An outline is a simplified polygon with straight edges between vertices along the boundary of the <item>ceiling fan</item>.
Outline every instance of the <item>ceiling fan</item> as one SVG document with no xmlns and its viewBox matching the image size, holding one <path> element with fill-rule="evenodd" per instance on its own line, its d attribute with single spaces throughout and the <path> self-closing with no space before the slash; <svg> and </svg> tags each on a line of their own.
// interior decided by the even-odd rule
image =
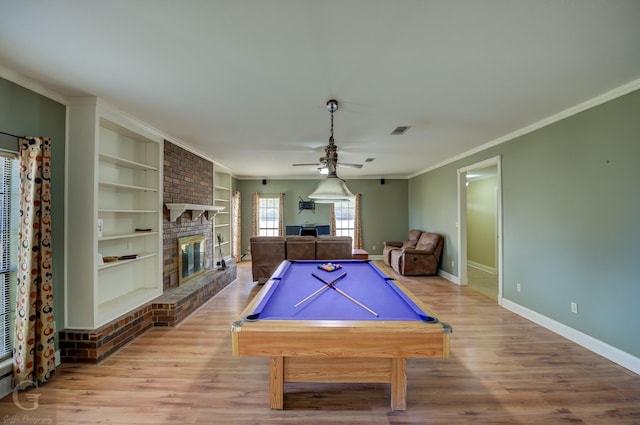
<svg viewBox="0 0 640 425">
<path fill-rule="evenodd" d="M 338 108 L 338 101 L 332 99 L 326 102 L 327 109 L 331 114 L 331 134 L 329 139 L 329 143 L 325 148 L 325 155 L 319 159 L 318 163 L 301 163 L 293 164 L 293 166 L 318 166 L 318 169 L 324 174 L 328 174 L 335 173 L 336 166 L 354 168 L 362 168 L 363 164 L 344 163 L 338 161 L 337 147 L 334 142 L 333 131 L 333 114 Z"/>
</svg>

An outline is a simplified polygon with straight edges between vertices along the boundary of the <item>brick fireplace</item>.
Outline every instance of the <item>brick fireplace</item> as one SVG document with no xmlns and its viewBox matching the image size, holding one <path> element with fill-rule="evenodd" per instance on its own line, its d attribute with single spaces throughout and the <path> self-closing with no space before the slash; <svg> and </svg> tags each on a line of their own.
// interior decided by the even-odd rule
<svg viewBox="0 0 640 425">
<path fill-rule="evenodd" d="M 169 213 L 165 206 L 163 220 L 163 294 L 150 303 L 130 312 L 95 330 L 64 330 L 59 333 L 59 342 L 62 362 L 98 363 L 143 333 L 154 327 L 175 326 L 221 290 L 237 278 L 237 270 L 234 260 L 228 261 L 226 270 L 216 270 L 213 261 L 213 214 L 210 218 L 206 213 L 193 220 L 190 211 L 186 211 L 172 223 Z M 165 140 L 164 145 L 164 186 L 163 199 L 164 203 L 183 203 L 213 205 L 213 163 Z M 204 235 L 205 271 L 180 285 L 180 266 L 178 240 L 195 235 Z"/>
</svg>

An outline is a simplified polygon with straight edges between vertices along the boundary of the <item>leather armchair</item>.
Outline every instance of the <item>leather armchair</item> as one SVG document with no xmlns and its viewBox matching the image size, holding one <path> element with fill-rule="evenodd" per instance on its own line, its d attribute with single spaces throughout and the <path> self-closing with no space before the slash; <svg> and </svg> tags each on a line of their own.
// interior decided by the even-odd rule
<svg viewBox="0 0 640 425">
<path fill-rule="evenodd" d="M 286 239 L 286 258 L 293 260 L 314 260 L 316 257 L 316 237 L 312 236 L 288 236 Z"/>
<path fill-rule="evenodd" d="M 336 236 L 332 237 L 326 236 L 321 236 L 316 239 L 316 260 L 343 260 L 352 259 L 352 238 L 349 236 Z"/>
<path fill-rule="evenodd" d="M 414 248 L 417 244 L 420 237 L 423 232 L 420 230 L 415 229 L 411 229 L 408 233 L 407 239 L 404 241 L 383 241 L 383 260 L 385 264 L 391 266 L 391 252 L 396 249 L 409 248 Z"/>
<path fill-rule="evenodd" d="M 403 275 L 433 275 L 437 273 L 439 260 L 443 249 L 444 239 L 441 235 L 435 233 L 423 232 L 420 237 L 415 247 L 409 247 L 391 250 L 391 266 L 394 270 Z"/>
<path fill-rule="evenodd" d="M 265 283 L 271 276 L 281 262 L 285 260 L 285 237 L 276 237 L 264 236 L 262 237 L 251 237 L 250 240 L 252 264 L 252 274 L 254 282 Z"/>
</svg>

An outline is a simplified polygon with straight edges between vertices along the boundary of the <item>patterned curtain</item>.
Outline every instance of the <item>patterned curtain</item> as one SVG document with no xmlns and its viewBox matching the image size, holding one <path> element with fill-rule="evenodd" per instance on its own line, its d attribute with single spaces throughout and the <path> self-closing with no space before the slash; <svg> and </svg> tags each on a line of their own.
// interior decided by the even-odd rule
<svg viewBox="0 0 640 425">
<path fill-rule="evenodd" d="M 284 193 L 280 193 L 278 194 L 279 206 L 279 217 L 278 230 L 278 234 L 280 237 L 284 236 Z"/>
<path fill-rule="evenodd" d="M 51 177 L 50 173 L 51 151 L 51 142 L 50 138 L 37 137 L 19 139 L 20 179 L 20 211 L 18 265 L 14 349 L 14 368 L 13 372 L 14 386 L 22 389 L 48 381 L 55 369 L 55 324 L 53 310 L 52 262 L 51 235 Z"/>
<path fill-rule="evenodd" d="M 354 234 L 353 247 L 356 249 L 363 249 L 362 231 L 361 222 L 361 193 L 355 193 L 355 208 L 354 215 L 355 213 L 354 222 Z"/>
<path fill-rule="evenodd" d="M 329 204 L 330 212 L 329 222 L 330 224 L 330 236 L 336 236 L 336 221 L 335 210 L 335 206 L 334 202 Z"/>
<path fill-rule="evenodd" d="M 232 202 L 231 206 L 232 210 L 232 214 L 231 218 L 232 222 L 232 237 L 233 241 L 232 250 L 233 250 L 232 255 L 238 263 L 241 259 L 241 201 L 240 192 L 234 191 L 232 194 Z"/>
<path fill-rule="evenodd" d="M 360 215 L 361 217 L 361 193 L 355 193 L 354 220 L 354 228 L 353 247 L 356 249 L 363 249 L 362 231 L 361 220 Z M 330 236 L 336 236 L 336 227 L 335 204 L 331 202 L 330 207 L 330 215 L 329 219 L 330 227 Z"/>
<path fill-rule="evenodd" d="M 253 194 L 253 206 L 252 227 L 252 231 L 251 236 L 253 237 L 258 236 L 258 230 L 259 226 L 258 222 L 259 216 L 259 202 L 260 196 L 257 192 Z"/>
</svg>

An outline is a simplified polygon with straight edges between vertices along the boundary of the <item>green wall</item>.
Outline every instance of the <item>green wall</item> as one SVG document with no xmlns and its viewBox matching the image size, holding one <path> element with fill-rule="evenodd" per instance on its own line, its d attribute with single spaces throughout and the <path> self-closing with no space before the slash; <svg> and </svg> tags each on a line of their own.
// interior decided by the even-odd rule
<svg viewBox="0 0 640 425">
<path fill-rule="evenodd" d="M 640 282 L 637 265 L 640 258 L 640 190 L 640 91 L 636 91 L 510 141 L 411 179 L 409 183 L 409 222 L 411 227 L 421 227 L 442 233 L 446 235 L 444 270 L 455 275 L 449 261 L 457 259 L 457 170 L 500 154 L 502 159 L 503 258 L 504 298 L 604 342 L 636 357 L 640 357 L 640 338 L 635 337 L 640 318 L 637 302 L 640 298 Z M 570 313 L 570 302 L 578 302 L 579 314 Z M 516 282 L 522 283 L 522 293 L 516 291 Z"/>
<path fill-rule="evenodd" d="M 54 308 L 57 330 L 64 329 L 64 239 L 65 231 L 64 227 L 65 177 L 65 137 L 66 107 L 63 105 L 4 79 L 0 78 L 0 130 L 9 133 L 24 136 L 44 136 L 52 138 L 52 242 L 53 258 Z M 17 151 L 17 142 L 15 138 L 0 135 L 0 148 Z"/>
<path fill-rule="evenodd" d="M 379 180 L 363 179 L 347 180 L 347 185 L 352 192 L 362 194 L 361 202 L 363 237 L 364 248 L 372 255 L 382 255 L 383 240 L 405 240 L 408 229 L 408 181 L 401 179 L 386 179 L 384 186 Z M 235 190 L 241 191 L 242 253 L 247 253 L 251 232 L 253 193 L 285 193 L 284 218 L 285 225 L 316 224 L 329 224 L 329 204 L 316 204 L 315 213 L 311 211 L 298 211 L 298 204 L 300 197 L 304 200 L 308 200 L 308 195 L 314 191 L 319 180 L 267 180 L 267 184 L 263 185 L 261 180 L 236 180 Z"/>
<path fill-rule="evenodd" d="M 490 269 L 497 269 L 496 248 L 495 250 L 497 237 L 496 230 L 497 222 L 496 199 L 497 177 L 491 177 L 482 179 L 470 181 L 466 187 L 467 199 L 467 260 Z"/>
<path fill-rule="evenodd" d="M 453 168 L 453 175 L 447 166 L 410 179 L 409 184 L 409 227 L 441 234 L 445 240 L 439 268 L 450 274 L 456 275 L 458 253 L 457 240 L 457 171 Z"/>
</svg>

